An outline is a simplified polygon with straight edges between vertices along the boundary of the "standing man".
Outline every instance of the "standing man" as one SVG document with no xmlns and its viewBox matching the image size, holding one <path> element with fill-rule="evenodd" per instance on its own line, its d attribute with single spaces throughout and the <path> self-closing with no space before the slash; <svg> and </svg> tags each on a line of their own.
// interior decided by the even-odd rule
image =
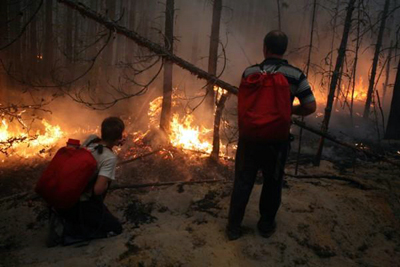
<svg viewBox="0 0 400 267">
<path fill-rule="evenodd" d="M 288 39 L 285 33 L 275 30 L 270 32 L 265 36 L 263 50 L 265 60 L 260 64 L 248 67 L 244 72 L 239 90 L 239 139 L 235 165 L 235 178 L 233 191 L 231 199 L 227 229 L 228 240 L 235 240 L 242 236 L 241 225 L 245 211 L 258 171 L 262 170 L 264 180 L 259 204 L 260 218 L 257 225 L 260 235 L 267 238 L 273 234 L 276 228 L 275 217 L 280 205 L 283 180 L 284 168 L 289 148 L 289 142 L 290 118 L 291 114 L 305 116 L 312 114 L 316 109 L 316 102 L 307 78 L 301 70 L 290 65 L 283 57 L 288 45 Z M 301 104 L 293 106 L 292 103 L 296 96 Z"/>
</svg>

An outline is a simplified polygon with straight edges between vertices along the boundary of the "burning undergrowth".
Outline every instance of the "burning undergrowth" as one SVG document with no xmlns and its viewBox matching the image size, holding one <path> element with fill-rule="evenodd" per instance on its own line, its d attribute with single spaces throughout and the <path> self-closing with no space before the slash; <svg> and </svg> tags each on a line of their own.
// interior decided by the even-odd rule
<svg viewBox="0 0 400 267">
<path fill-rule="evenodd" d="M 209 159 L 208 155 L 200 152 L 186 151 L 172 146 L 168 146 L 152 150 L 146 145 L 138 146 L 136 143 L 135 151 L 142 151 L 135 155 L 138 160 L 122 165 L 118 169 L 118 174 L 122 183 L 126 183 L 135 184 L 157 182 L 178 181 L 193 181 L 206 180 L 229 179 L 233 176 L 233 161 L 221 159 L 220 163 L 216 163 Z M 147 151 L 157 151 L 152 154 Z M 150 155 L 142 157 L 139 155 Z"/>
</svg>

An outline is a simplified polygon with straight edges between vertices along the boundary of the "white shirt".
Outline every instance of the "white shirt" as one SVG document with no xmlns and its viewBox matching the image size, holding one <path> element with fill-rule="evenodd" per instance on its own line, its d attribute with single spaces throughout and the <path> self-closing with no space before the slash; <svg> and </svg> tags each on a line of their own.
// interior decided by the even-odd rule
<svg viewBox="0 0 400 267">
<path fill-rule="evenodd" d="M 88 146 L 86 145 L 95 139 L 99 137 L 93 134 L 91 135 L 83 142 L 82 146 L 90 151 L 97 162 L 97 169 L 96 173 L 97 173 L 96 177 L 91 178 L 97 180 L 97 176 L 103 176 L 111 180 L 115 180 L 115 174 L 117 161 L 117 157 L 112 150 L 104 146 L 103 149 L 103 153 L 99 154 L 98 150 L 94 149 L 100 144 L 96 143 L 93 143 Z M 92 195 L 92 189 L 83 193 L 80 198 L 80 201 L 86 201 L 90 199 Z M 90 184 L 94 181 L 92 180 Z M 91 185 L 94 186 L 94 184 Z"/>
<path fill-rule="evenodd" d="M 94 149 L 100 144 L 94 143 L 93 143 L 86 147 L 88 143 L 97 138 L 99 137 L 97 136 L 93 134 L 94 135 L 91 135 L 83 142 L 82 147 L 85 147 L 90 151 L 96 160 L 97 162 L 97 171 L 99 176 L 103 176 L 111 180 L 115 180 L 115 173 L 117 161 L 117 157 L 113 152 L 112 150 L 104 146 L 103 149 L 103 153 L 99 154 L 98 150 Z"/>
</svg>

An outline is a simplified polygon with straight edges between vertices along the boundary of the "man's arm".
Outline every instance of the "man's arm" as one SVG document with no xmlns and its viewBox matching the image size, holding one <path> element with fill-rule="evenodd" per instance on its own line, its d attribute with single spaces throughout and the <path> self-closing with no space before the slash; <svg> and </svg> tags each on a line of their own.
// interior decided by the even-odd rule
<svg viewBox="0 0 400 267">
<path fill-rule="evenodd" d="M 102 195 L 107 190 L 109 183 L 109 178 L 99 175 L 94 186 L 94 187 L 93 191 L 95 195 Z"/>
<path fill-rule="evenodd" d="M 315 112 L 316 110 L 316 101 L 312 101 L 312 102 L 307 103 L 293 106 L 292 110 L 292 114 L 302 116 L 307 116 Z"/>
</svg>

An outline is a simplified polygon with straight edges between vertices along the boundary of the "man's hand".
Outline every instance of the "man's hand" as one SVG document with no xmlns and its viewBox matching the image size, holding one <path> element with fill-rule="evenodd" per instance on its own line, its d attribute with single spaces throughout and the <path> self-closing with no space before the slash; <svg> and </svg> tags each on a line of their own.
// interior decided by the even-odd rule
<svg viewBox="0 0 400 267">
<path fill-rule="evenodd" d="M 304 104 L 300 104 L 300 105 L 293 106 L 292 110 L 292 114 L 295 115 L 303 116 L 307 116 L 315 112 L 316 110 L 316 102 L 314 101 L 309 103 Z"/>
<path fill-rule="evenodd" d="M 98 176 L 98 177 L 94 186 L 94 194 L 97 195 L 101 195 L 107 190 L 109 182 L 109 179 L 106 177 L 102 176 Z"/>
</svg>

